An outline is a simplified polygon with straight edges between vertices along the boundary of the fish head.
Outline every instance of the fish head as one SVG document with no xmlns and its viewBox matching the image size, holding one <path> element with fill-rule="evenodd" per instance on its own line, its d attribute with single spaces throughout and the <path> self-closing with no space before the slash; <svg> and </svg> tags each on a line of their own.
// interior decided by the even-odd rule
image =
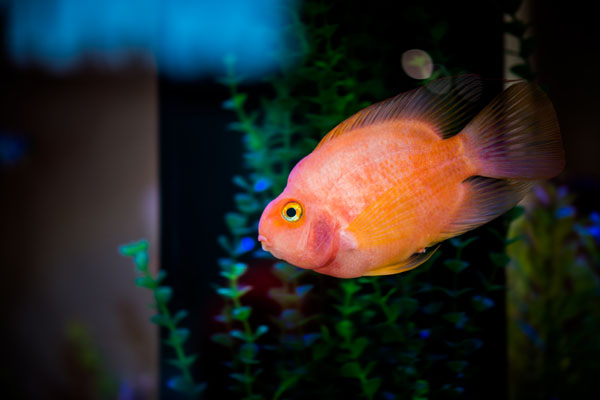
<svg viewBox="0 0 600 400">
<path fill-rule="evenodd" d="M 327 265 L 334 259 L 338 251 L 339 229 L 336 221 L 327 210 L 316 201 L 289 190 L 286 188 L 282 194 L 268 204 L 261 217 L 259 224 L 259 234 L 258 239 L 261 243 L 263 250 L 270 252 L 274 257 L 281 259 L 301 268 L 310 269 L 316 269 Z"/>
</svg>

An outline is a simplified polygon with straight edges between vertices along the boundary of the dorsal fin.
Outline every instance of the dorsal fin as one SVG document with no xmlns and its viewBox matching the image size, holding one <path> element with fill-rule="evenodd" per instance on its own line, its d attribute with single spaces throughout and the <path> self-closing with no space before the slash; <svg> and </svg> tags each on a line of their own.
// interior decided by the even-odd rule
<svg viewBox="0 0 600 400">
<path fill-rule="evenodd" d="M 481 79 L 476 75 L 462 75 L 455 77 L 451 77 L 439 79 L 419 88 L 406 92 L 384 101 L 372 105 L 360 111 L 339 124 L 322 139 L 317 148 L 341 135 L 356 129 L 383 122 L 400 119 L 416 119 L 430 123 L 432 127 L 440 137 L 445 138 L 452 136 L 470 119 L 474 116 L 475 107 L 482 92 Z"/>
</svg>

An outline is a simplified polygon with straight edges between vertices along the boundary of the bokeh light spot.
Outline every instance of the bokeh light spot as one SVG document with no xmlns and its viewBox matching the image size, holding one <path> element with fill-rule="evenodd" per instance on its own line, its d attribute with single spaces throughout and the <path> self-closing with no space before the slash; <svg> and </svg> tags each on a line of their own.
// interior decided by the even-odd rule
<svg viewBox="0 0 600 400">
<path fill-rule="evenodd" d="M 403 53 L 401 61 L 403 69 L 407 75 L 414 79 L 427 79 L 433 74 L 433 63 L 432 59 L 428 53 L 419 49 L 412 49 Z"/>
</svg>

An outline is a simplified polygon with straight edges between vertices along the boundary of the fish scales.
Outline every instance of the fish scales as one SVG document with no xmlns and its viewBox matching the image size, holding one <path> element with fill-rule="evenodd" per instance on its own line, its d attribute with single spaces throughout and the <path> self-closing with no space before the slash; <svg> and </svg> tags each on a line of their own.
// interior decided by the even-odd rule
<svg viewBox="0 0 600 400">
<path fill-rule="evenodd" d="M 384 275 L 407 271 L 425 262 L 436 249 L 431 247 L 441 241 L 482 225 L 508 210 L 520 200 L 535 181 L 557 175 L 564 166 L 564 152 L 554 109 L 546 95 L 534 85 L 518 83 L 505 90 L 465 126 L 471 102 L 479 97 L 479 77 L 468 76 L 447 80 L 441 80 L 371 106 L 349 118 L 325 136 L 317 148 L 294 167 L 283 192 L 265 208 L 259 224 L 259 240 L 266 251 L 295 265 L 333 276 L 347 278 L 369 275 Z M 461 132 L 450 135 L 450 130 L 462 126 Z"/>
</svg>

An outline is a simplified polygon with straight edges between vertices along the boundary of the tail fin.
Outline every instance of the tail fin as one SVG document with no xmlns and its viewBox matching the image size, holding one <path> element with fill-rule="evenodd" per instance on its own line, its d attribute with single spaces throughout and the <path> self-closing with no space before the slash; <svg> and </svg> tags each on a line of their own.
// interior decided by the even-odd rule
<svg viewBox="0 0 600 400">
<path fill-rule="evenodd" d="M 500 94 L 473 119 L 463 130 L 461 134 L 467 153 L 477 169 L 476 174 L 486 177 L 516 179 L 547 179 L 558 175 L 564 167 L 564 155 L 558 122 L 551 102 L 545 93 L 536 85 L 525 83 L 519 83 L 510 87 Z"/>
</svg>

